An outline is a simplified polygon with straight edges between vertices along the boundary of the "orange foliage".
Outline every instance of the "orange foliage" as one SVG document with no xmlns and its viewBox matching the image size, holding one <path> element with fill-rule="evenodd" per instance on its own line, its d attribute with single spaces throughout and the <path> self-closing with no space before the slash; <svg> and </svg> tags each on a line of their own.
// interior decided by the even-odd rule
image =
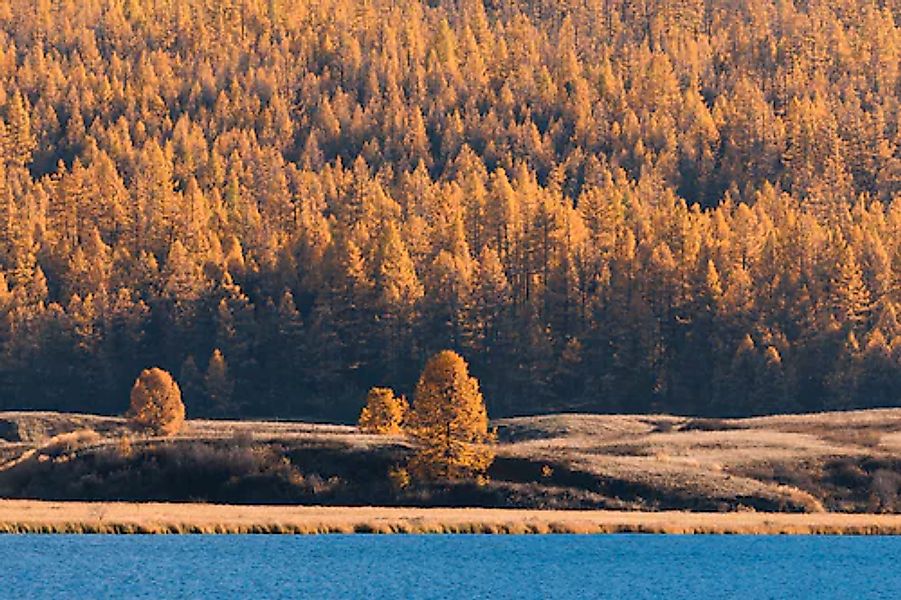
<svg viewBox="0 0 901 600">
<path fill-rule="evenodd" d="M 159 368 L 143 370 L 132 388 L 130 397 L 131 403 L 127 416 L 132 424 L 137 428 L 146 429 L 160 435 L 170 436 L 175 434 L 182 428 L 185 418 L 185 408 L 182 402 L 180 389 L 169 373 Z"/>
</svg>

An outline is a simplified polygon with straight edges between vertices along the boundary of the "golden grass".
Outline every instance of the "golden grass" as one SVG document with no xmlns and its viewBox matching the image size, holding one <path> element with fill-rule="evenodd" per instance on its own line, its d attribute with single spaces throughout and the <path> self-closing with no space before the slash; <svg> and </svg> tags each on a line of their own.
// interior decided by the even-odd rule
<svg viewBox="0 0 901 600">
<path fill-rule="evenodd" d="M 901 451 L 901 409 L 870 410 L 733 419 L 699 419 L 667 415 L 593 415 L 571 414 L 501 419 L 493 423 L 502 429 L 498 457 L 542 465 L 562 473 L 566 468 L 609 484 L 609 507 L 637 510 L 670 506 L 694 506 L 706 509 L 748 506 L 769 510 L 778 509 L 824 512 L 828 510 L 900 510 L 896 498 L 878 496 L 880 489 L 868 483 L 850 491 L 856 495 L 850 499 L 831 479 L 827 466 L 842 460 L 852 466 L 868 461 L 891 465 Z M 20 439 L 0 440 L 0 471 L 10 470 L 56 447 L 75 450 L 82 446 L 108 446 L 123 450 L 123 434 L 135 448 L 158 441 L 129 431 L 121 418 L 44 412 L 0 412 L 0 420 L 14 424 Z M 365 435 L 352 426 L 286 422 L 191 420 L 171 443 L 251 439 L 255 444 L 328 444 L 351 451 L 390 450 L 405 443 L 403 437 Z M 537 483 L 559 486 L 571 485 L 548 478 Z M 84 437 L 88 430 L 97 432 L 101 440 Z M 627 488 L 625 495 L 619 495 L 618 486 Z M 637 496 L 627 489 L 639 489 Z M 696 505 L 684 499 L 698 499 Z"/>
<path fill-rule="evenodd" d="M 494 509 L 262 506 L 245 506 L 201 504 L 53 502 L 18 500 L 0 500 L 0 533 L 191 534 L 264 534 L 403 533 L 530 534 L 564 533 L 587 534 L 610 533 L 725 534 L 864 534 L 901 535 L 901 515 L 851 514 L 822 513 L 798 514 L 741 512 L 725 513 L 582 511 L 558 511 Z"/>
<path fill-rule="evenodd" d="M 780 415 L 743 419 L 697 419 L 664 415 L 598 415 L 576 414 L 500 419 L 496 424 L 511 433 L 512 441 L 500 446 L 499 456 L 559 464 L 603 478 L 638 484 L 662 492 L 703 499 L 754 498 L 773 503 L 787 503 L 810 512 L 822 512 L 828 500 L 828 490 L 802 489 L 763 475 L 767 471 L 793 474 L 814 484 L 820 476 L 818 466 L 837 459 L 856 461 L 868 459 L 892 461 L 901 446 L 901 409 L 868 410 L 795 415 Z M 693 427 L 700 421 L 706 422 L 704 428 Z"/>
</svg>

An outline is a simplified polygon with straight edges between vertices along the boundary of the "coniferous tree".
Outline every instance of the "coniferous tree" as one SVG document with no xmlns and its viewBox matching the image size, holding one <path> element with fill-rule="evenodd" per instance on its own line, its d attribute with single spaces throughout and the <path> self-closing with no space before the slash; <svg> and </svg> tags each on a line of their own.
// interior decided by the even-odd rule
<svg viewBox="0 0 901 600">
<path fill-rule="evenodd" d="M 210 357 L 204 379 L 204 385 L 211 410 L 216 415 L 228 415 L 233 414 L 235 408 L 233 402 L 234 383 L 229 372 L 227 363 L 221 351 L 216 347 Z"/>
<path fill-rule="evenodd" d="M 135 371 L 153 363 L 175 369 L 218 348 L 227 359 L 237 413 L 353 420 L 365 391 L 387 379 L 400 390 L 413 389 L 424 354 L 449 346 L 467 354 L 480 375 L 494 413 L 555 409 L 748 413 L 888 404 L 901 376 L 898 317 L 901 240 L 897 19 L 858 0 L 838 11 L 820 2 L 772 10 L 771 0 L 749 0 L 739 12 L 727 1 L 530 3 L 434 2 L 423 12 L 415 0 L 375 0 L 349 11 L 347 0 L 326 3 L 242 2 L 239 10 L 210 9 L 206 0 L 111 3 L 103 10 L 75 0 L 8 0 L 0 8 L 0 257 L 8 295 L 0 314 L 3 403 L 18 407 L 115 411 Z M 755 348 L 736 356 L 748 335 Z M 835 372 L 854 368 L 853 383 Z"/>
<path fill-rule="evenodd" d="M 366 403 L 359 416 L 358 425 L 362 432 L 384 435 L 393 435 L 401 433 L 408 408 L 404 398 L 395 396 L 393 390 L 386 388 L 372 388 L 367 395 Z"/>
<path fill-rule="evenodd" d="M 411 462 L 411 470 L 419 476 L 427 479 L 434 478 L 453 479 L 484 475 L 494 458 L 491 446 L 494 438 L 488 427 L 488 417 L 477 379 L 469 375 L 465 359 L 451 351 L 442 351 L 428 360 L 417 384 L 410 419 L 409 431 L 417 443 L 417 450 Z"/>
<path fill-rule="evenodd" d="M 157 434 L 169 436 L 177 433 L 182 427 L 185 417 L 185 409 L 181 399 L 180 389 L 169 373 L 159 368 L 151 368 L 141 372 L 132 389 L 130 407 L 127 415 L 131 423 L 137 427 L 147 429 Z"/>
</svg>

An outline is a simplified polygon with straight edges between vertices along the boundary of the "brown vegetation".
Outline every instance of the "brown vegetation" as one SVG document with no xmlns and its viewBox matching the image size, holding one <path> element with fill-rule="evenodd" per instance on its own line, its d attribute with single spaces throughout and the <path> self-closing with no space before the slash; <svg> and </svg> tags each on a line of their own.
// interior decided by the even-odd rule
<svg viewBox="0 0 901 600">
<path fill-rule="evenodd" d="M 525 508 L 725 511 L 852 512 L 901 512 L 901 463 L 898 452 L 901 412 L 895 409 L 701 422 L 685 417 L 560 415 L 499 420 L 497 454 L 486 485 L 413 481 L 400 469 L 415 449 L 401 438 L 361 434 L 353 427 L 296 423 L 188 421 L 182 431 L 170 439 L 131 434 L 123 419 L 47 413 L 0 413 L 0 473 L 0 497 L 108 500 L 179 500 L 251 503 L 521 507 Z"/>
<path fill-rule="evenodd" d="M 732 510 L 741 508 L 811 512 L 824 511 L 899 511 L 897 474 L 901 473 L 901 465 L 891 441 L 901 427 L 901 412 L 892 409 L 743 419 L 705 420 L 660 415 L 632 416 L 563 415 L 499 420 L 502 442 L 499 460 L 523 461 L 536 466 L 542 462 L 559 465 L 555 472 L 558 481 L 575 474 L 595 478 L 595 489 L 613 491 L 632 508 L 676 506 L 706 510 Z"/>
<path fill-rule="evenodd" d="M 724 514 L 673 512 L 557 511 L 494 509 L 424 509 L 418 508 L 243 506 L 190 504 L 63 503 L 0 500 L 0 533 L 218 534 L 231 533 L 292 534 L 361 533 L 455 533 L 484 534 L 625 533 L 718 534 L 866 534 L 901 535 L 901 515 L 808 514 L 802 515 L 745 512 Z"/>
</svg>

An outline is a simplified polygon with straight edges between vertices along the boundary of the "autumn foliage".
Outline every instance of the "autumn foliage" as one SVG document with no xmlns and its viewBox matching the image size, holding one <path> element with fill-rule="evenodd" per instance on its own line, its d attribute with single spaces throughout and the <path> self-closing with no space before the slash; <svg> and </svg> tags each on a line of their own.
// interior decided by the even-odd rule
<svg viewBox="0 0 901 600">
<path fill-rule="evenodd" d="M 179 387 L 169 373 L 158 368 L 143 370 L 135 382 L 131 392 L 129 410 L 126 416 L 134 427 L 150 431 L 157 434 L 168 436 L 176 434 L 182 428 L 185 418 L 185 409 Z"/>
<path fill-rule="evenodd" d="M 401 433 L 404 419 L 408 408 L 405 398 L 396 396 L 392 389 L 375 387 L 371 389 L 367 396 L 365 405 L 361 412 L 358 422 L 359 427 L 363 432 L 386 435 L 392 435 Z"/>
<path fill-rule="evenodd" d="M 491 0 L 2 0 L 0 4 L 0 408 L 118 411 L 137 371 L 156 364 L 178 375 L 190 413 L 353 420 L 368 389 L 382 381 L 412 393 L 424 359 L 444 348 L 455 348 L 471 360 L 494 416 L 564 410 L 737 415 L 895 405 L 901 397 L 901 81 L 898 0 Z"/>
<path fill-rule="evenodd" d="M 489 431 L 486 407 L 476 379 L 469 375 L 467 362 L 454 351 L 443 351 L 428 360 L 417 384 L 410 420 L 409 431 L 416 444 L 416 450 L 410 464 L 410 470 L 422 479 L 453 479 L 483 476 L 494 459 L 494 435 Z"/>
</svg>

